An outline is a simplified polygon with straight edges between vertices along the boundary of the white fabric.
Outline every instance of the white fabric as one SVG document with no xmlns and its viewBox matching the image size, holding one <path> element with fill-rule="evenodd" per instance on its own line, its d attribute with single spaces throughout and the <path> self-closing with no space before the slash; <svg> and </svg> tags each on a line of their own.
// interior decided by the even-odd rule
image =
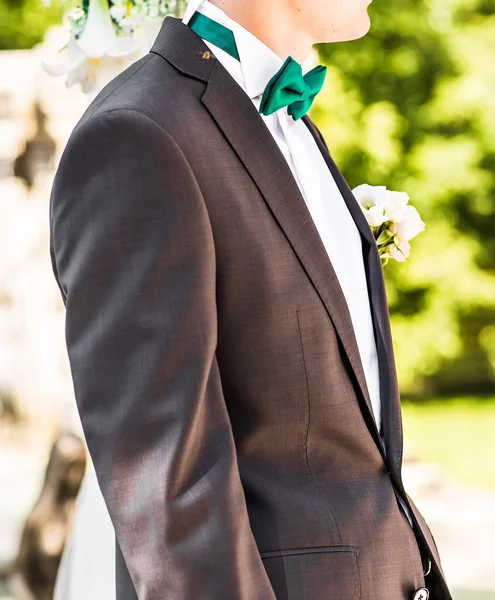
<svg viewBox="0 0 495 600">
<path fill-rule="evenodd" d="M 361 237 L 337 185 L 310 131 L 301 120 L 294 121 L 285 107 L 268 116 L 261 115 L 285 158 L 301 191 L 337 276 L 349 309 L 359 350 L 378 431 L 381 427 L 381 413 L 378 360 L 365 271 L 362 253 Z M 195 9 L 232 30 L 234 34 L 240 61 L 216 46 L 205 40 L 214 54 L 259 109 L 263 92 L 270 79 L 285 62 L 258 38 L 207 0 L 192 0 L 182 21 L 187 24 Z"/>
<path fill-rule="evenodd" d="M 90 462 L 76 502 L 74 519 L 58 572 L 53 600 L 116 600 L 115 547 L 115 538 L 114 529 L 98 484 L 92 463 Z"/>
</svg>

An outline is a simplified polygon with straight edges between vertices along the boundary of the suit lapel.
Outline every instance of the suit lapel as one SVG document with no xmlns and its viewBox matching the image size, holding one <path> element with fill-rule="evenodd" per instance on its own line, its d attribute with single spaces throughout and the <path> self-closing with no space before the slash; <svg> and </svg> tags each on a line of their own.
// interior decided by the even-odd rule
<svg viewBox="0 0 495 600">
<path fill-rule="evenodd" d="M 376 340 L 380 366 L 380 372 L 383 428 L 388 457 L 388 462 L 391 469 L 400 480 L 400 475 L 402 460 L 403 440 L 400 395 L 395 364 L 388 306 L 381 262 L 377 249 L 375 248 L 370 253 L 367 268 L 369 289 L 372 306 Z"/>
<path fill-rule="evenodd" d="M 394 357 L 389 315 L 383 274 L 383 270 L 375 242 L 370 228 L 359 205 L 347 183 L 333 160 L 316 127 L 306 114 L 303 120 L 311 132 L 331 172 L 355 222 L 367 244 L 364 248 L 363 256 L 365 265 L 379 364 L 380 390 L 383 431 L 386 445 L 389 465 L 398 475 L 402 459 L 402 424 L 400 405 L 400 398 Z"/>
<path fill-rule="evenodd" d="M 282 153 L 252 102 L 219 61 L 212 57 L 207 60 L 200 59 L 209 49 L 198 36 L 179 20 L 167 17 L 151 50 L 160 54 L 185 74 L 201 79 L 207 83 L 206 88 L 201 100 L 252 178 L 288 240 L 323 302 L 334 326 L 350 365 L 360 392 L 361 407 L 369 429 L 383 455 L 383 448 L 373 415 L 372 407 L 351 319 L 343 293 L 324 246 L 298 186 Z"/>
</svg>

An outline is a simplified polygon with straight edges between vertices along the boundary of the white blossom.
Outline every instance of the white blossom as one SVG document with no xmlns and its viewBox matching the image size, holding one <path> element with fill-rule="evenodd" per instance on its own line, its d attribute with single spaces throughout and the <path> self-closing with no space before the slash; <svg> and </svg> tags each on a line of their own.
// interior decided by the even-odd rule
<svg viewBox="0 0 495 600">
<path fill-rule="evenodd" d="M 133 62 L 148 52 L 156 37 L 163 22 L 163 17 L 176 7 L 175 1 L 163 3 L 159 0 L 137 0 L 133 3 L 129 3 L 125 0 L 115 0 L 110 8 L 108 0 L 89 0 L 87 15 L 81 7 L 74 9 L 70 17 L 71 29 L 68 42 L 62 50 L 65 55 L 64 60 L 57 62 L 41 61 L 46 71 L 54 76 L 67 74 L 66 84 L 68 88 L 78 82 L 83 92 L 94 98 L 103 85 Z"/>
<path fill-rule="evenodd" d="M 373 186 L 366 184 L 362 184 L 354 189 L 353 193 L 361 206 L 369 222 L 370 226 L 377 226 L 387 221 L 391 221 L 400 220 L 403 211 L 409 201 L 409 196 L 404 192 L 397 192 L 389 190 L 384 186 Z"/>
<path fill-rule="evenodd" d="M 66 86 L 71 87 L 75 83 L 79 83 L 83 92 L 89 93 L 96 83 L 96 71 L 98 64 L 98 60 L 89 58 L 79 47 L 73 35 L 71 35 L 67 47 L 68 59 L 64 62 L 58 64 L 54 63 L 50 64 L 42 60 L 42 64 L 45 70 L 50 74 L 56 76 L 67 74 Z"/>
<path fill-rule="evenodd" d="M 383 207 L 377 206 L 372 206 L 368 209 L 365 209 L 365 213 L 369 224 L 372 227 L 377 227 L 383 224 L 387 219 Z"/>
<path fill-rule="evenodd" d="M 41 60 L 44 69 L 50 74 L 57 76 L 67 74 L 66 86 L 70 87 L 79 82 L 82 92 L 94 96 L 106 81 L 117 74 L 132 62 L 139 58 L 139 52 L 143 53 L 147 48 L 148 38 L 145 32 L 135 36 L 129 35 L 117 35 L 111 19 L 109 6 L 107 0 L 90 0 L 87 19 L 78 38 L 75 32 L 76 26 L 74 25 L 65 49 L 66 58 L 63 62 L 51 63 Z M 81 20 L 81 9 L 74 17 L 74 23 Z M 120 5 L 115 4 L 112 8 L 119 9 Z"/>
<path fill-rule="evenodd" d="M 401 219 L 391 224 L 390 229 L 398 239 L 408 241 L 414 238 L 425 229 L 425 224 L 422 220 L 417 210 L 412 205 L 407 205 L 404 210 Z"/>
<path fill-rule="evenodd" d="M 389 190 L 384 186 L 372 186 L 365 183 L 352 190 L 363 211 L 369 225 L 372 230 L 378 246 L 379 254 L 385 262 L 391 257 L 401 263 L 409 258 L 411 246 L 408 242 L 425 229 L 425 225 L 416 209 L 409 204 L 409 197 L 407 193 Z"/>
<path fill-rule="evenodd" d="M 82 33 L 76 42 L 78 46 L 88 57 L 97 58 L 105 56 L 111 56 L 116 57 L 128 54 L 136 49 L 136 42 L 132 36 L 120 36 L 116 33 L 114 24 L 112 23 L 108 0 L 90 0 L 88 12 L 87 20 Z"/>
</svg>

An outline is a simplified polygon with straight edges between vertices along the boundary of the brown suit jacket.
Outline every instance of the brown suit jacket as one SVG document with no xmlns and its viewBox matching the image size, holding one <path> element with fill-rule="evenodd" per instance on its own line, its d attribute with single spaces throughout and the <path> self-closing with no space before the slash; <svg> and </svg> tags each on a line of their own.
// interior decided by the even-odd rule
<svg viewBox="0 0 495 600">
<path fill-rule="evenodd" d="M 51 251 L 54 272 L 66 307 L 66 338 L 78 408 L 98 479 L 115 528 L 118 545 L 118 600 L 391 600 L 408 599 L 426 582 L 434 600 L 450 600 L 434 541 L 424 520 L 406 494 L 401 479 L 402 445 L 400 405 L 381 264 L 371 233 L 357 203 L 309 118 L 304 117 L 360 230 L 380 360 L 385 449 L 376 428 L 350 316 L 336 276 L 290 169 L 251 101 L 198 36 L 178 19 L 167 17 L 150 52 L 110 82 L 91 103 L 70 136 L 55 177 L 50 203 Z M 412 530 L 395 495 L 403 495 L 416 523 Z M 429 555 L 433 567 L 425 582 L 424 566 Z"/>
</svg>

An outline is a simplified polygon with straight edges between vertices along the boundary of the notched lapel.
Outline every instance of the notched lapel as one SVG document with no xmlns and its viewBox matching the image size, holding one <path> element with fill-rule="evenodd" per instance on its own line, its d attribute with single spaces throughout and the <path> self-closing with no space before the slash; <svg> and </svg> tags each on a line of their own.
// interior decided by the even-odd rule
<svg viewBox="0 0 495 600">
<path fill-rule="evenodd" d="M 178 70 L 185 75 L 207 82 L 213 65 L 217 61 L 211 55 L 208 47 L 198 35 L 178 18 L 167 15 L 164 20 L 150 51 L 161 56 L 169 62 Z"/>
<path fill-rule="evenodd" d="M 316 127 L 307 115 L 303 119 L 314 138 L 335 180 L 352 216 L 366 243 L 363 256 L 364 260 L 373 319 L 380 371 L 380 389 L 382 421 L 389 466 L 399 476 L 402 459 L 402 428 L 401 421 L 400 400 L 393 349 L 385 287 L 381 263 L 372 232 L 355 197 L 322 140 Z"/>
<path fill-rule="evenodd" d="M 363 407 L 369 428 L 378 446 L 382 450 L 380 439 L 373 416 L 371 403 L 350 314 L 342 290 L 315 225 L 288 164 L 261 117 L 250 99 L 220 63 L 216 61 L 212 69 L 202 101 L 253 179 L 291 245 L 320 296 L 334 325 L 355 375 L 365 403 Z"/>
</svg>

